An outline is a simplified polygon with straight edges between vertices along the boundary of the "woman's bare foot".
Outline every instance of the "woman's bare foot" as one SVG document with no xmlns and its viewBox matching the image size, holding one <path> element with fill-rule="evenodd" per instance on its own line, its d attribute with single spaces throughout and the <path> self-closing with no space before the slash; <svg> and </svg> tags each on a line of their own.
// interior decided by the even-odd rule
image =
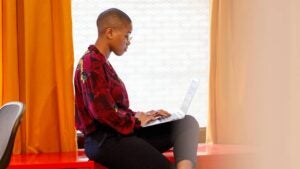
<svg viewBox="0 0 300 169">
<path fill-rule="evenodd" d="M 183 160 L 177 163 L 177 169 L 193 169 L 193 165 L 191 161 L 189 160 Z"/>
</svg>

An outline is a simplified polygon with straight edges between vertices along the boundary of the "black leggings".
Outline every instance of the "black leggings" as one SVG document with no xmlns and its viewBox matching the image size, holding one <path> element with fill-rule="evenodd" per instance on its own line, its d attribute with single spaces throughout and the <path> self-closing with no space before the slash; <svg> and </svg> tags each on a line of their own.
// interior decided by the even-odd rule
<svg viewBox="0 0 300 169">
<path fill-rule="evenodd" d="M 195 166 L 196 162 L 196 157 L 198 140 L 199 126 L 196 120 L 191 116 L 187 115 L 184 119 L 162 124 L 139 129 L 133 134 L 128 136 L 124 136 L 105 129 L 101 129 L 85 138 L 85 150 L 88 158 L 106 166 L 110 169 L 172 169 L 169 161 L 161 154 L 173 147 L 174 149 L 174 155 L 176 163 L 182 160 L 191 160 Z"/>
</svg>

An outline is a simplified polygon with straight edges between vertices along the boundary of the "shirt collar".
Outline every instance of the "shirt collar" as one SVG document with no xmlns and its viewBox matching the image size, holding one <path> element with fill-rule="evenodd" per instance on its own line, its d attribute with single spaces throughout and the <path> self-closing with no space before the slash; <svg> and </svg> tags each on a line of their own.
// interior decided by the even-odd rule
<svg viewBox="0 0 300 169">
<path fill-rule="evenodd" d="M 96 52 L 94 53 L 98 55 L 97 56 L 101 57 L 100 58 L 105 60 L 106 61 L 107 61 L 106 57 L 101 53 L 100 52 L 96 46 L 94 45 L 90 45 L 88 48 L 89 51 L 92 52 Z"/>
</svg>

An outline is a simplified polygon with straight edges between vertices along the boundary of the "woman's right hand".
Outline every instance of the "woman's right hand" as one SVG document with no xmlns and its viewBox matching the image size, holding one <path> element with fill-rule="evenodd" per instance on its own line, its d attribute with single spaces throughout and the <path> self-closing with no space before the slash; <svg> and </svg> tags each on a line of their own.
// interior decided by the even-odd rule
<svg viewBox="0 0 300 169">
<path fill-rule="evenodd" d="M 151 121 L 156 120 L 157 118 L 155 115 L 155 113 L 151 113 L 147 112 L 148 113 L 143 112 L 139 112 L 134 116 L 139 119 L 141 123 L 141 126 L 144 126 L 145 125 Z"/>
</svg>

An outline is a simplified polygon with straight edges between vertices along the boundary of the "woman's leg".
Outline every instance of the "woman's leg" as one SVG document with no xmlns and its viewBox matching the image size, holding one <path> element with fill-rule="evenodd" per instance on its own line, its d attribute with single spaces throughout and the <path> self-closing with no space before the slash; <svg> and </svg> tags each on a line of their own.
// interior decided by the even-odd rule
<svg viewBox="0 0 300 169">
<path fill-rule="evenodd" d="M 135 136 L 122 136 L 118 135 L 116 136 L 109 136 L 101 143 L 103 136 L 93 137 L 87 137 L 85 141 L 85 147 L 86 153 L 89 158 L 106 166 L 110 169 L 171 169 L 169 162 L 161 153 L 148 143 L 141 139 Z"/>
<path fill-rule="evenodd" d="M 198 141 L 199 130 L 199 126 L 197 122 L 193 116 L 186 115 L 184 119 L 158 125 L 148 127 L 140 129 L 137 133 L 137 135 L 149 143 L 162 153 L 174 146 L 174 156 L 177 163 L 184 160 L 190 160 L 195 166 L 196 162 L 196 158 Z"/>
</svg>

